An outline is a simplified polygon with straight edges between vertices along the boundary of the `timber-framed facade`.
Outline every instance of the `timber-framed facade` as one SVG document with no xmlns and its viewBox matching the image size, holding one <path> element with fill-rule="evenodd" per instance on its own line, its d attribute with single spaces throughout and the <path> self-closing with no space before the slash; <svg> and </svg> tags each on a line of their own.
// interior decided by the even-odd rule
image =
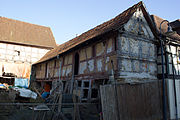
<svg viewBox="0 0 180 120">
<path fill-rule="evenodd" d="M 65 43 L 50 51 L 37 62 L 33 66 L 31 78 L 32 82 L 34 82 L 41 86 L 46 82 L 52 85 L 52 89 L 55 88 L 58 82 L 63 82 L 63 93 L 73 93 L 80 97 L 80 101 L 89 101 L 98 100 L 100 92 L 99 91 L 100 86 L 108 83 L 112 83 L 116 80 L 120 82 L 141 82 L 146 81 L 157 80 L 157 68 L 156 61 L 157 57 L 156 52 L 156 48 L 157 38 L 154 25 L 142 2 L 139 3 L 131 7 L 116 17 L 100 25 Z"/>
</svg>

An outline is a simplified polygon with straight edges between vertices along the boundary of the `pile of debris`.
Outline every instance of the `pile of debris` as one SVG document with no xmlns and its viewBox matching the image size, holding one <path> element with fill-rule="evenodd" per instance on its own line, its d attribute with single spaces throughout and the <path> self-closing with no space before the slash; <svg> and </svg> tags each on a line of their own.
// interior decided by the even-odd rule
<svg viewBox="0 0 180 120">
<path fill-rule="evenodd" d="M 37 97 L 37 94 L 29 89 L 24 88 L 20 87 L 16 87 L 11 85 L 9 85 L 6 83 L 0 83 L 0 103 L 4 103 L 4 102 L 8 103 L 17 102 L 27 102 L 27 100 L 34 99 L 38 98 Z"/>
</svg>

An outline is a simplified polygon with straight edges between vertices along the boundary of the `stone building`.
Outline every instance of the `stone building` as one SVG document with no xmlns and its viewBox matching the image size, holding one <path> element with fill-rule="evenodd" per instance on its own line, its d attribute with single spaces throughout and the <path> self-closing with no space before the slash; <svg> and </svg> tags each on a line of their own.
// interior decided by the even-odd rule
<svg viewBox="0 0 180 120">
<path fill-rule="evenodd" d="M 157 66 L 156 62 L 157 58 L 156 47 L 157 42 L 156 37 L 157 39 L 156 29 L 152 21 L 150 16 L 146 10 L 146 9 L 141 1 L 123 12 L 114 18 L 84 33 L 48 52 L 37 62 L 33 64 L 31 80 L 36 83 L 40 86 L 47 82 L 52 85 L 52 89 L 56 87 L 60 81 L 62 84 L 64 94 L 65 93 L 73 93 L 79 96 L 81 101 L 90 101 L 97 100 L 99 96 L 99 86 L 108 83 L 113 83 L 115 79 L 119 82 L 128 82 L 126 83 L 149 81 L 157 80 Z"/>
<path fill-rule="evenodd" d="M 28 79 L 30 78 L 31 68 L 31 64 L 35 63 L 36 62 L 46 53 L 53 48 L 56 47 L 56 43 L 52 33 L 49 27 L 46 27 L 38 25 L 28 23 L 3 17 L 0 17 L 0 82 L 7 82 L 10 84 L 14 84 L 14 79 L 17 78 L 24 78 Z"/>
</svg>

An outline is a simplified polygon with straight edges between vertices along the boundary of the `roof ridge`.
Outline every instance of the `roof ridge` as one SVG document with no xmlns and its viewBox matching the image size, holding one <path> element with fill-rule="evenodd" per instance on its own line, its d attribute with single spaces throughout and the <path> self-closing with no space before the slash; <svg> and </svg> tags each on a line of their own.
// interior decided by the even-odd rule
<svg viewBox="0 0 180 120">
<path fill-rule="evenodd" d="M 56 46 L 56 42 L 50 27 L 48 27 L 31 23 L 26 22 L 9 18 L 0 16 L 0 36 L 0 40 L 4 40 L 2 41 L 9 43 L 7 42 L 12 42 L 17 43 L 36 46 L 41 46 L 49 48 L 53 48 Z"/>
<path fill-rule="evenodd" d="M 0 16 L 0 18 L 4 18 L 9 20 L 16 21 L 27 24 L 29 24 L 41 27 L 50 28 L 49 26 L 46 26 L 33 23 L 27 22 L 26 22 L 19 20 L 11 18 L 3 17 L 5 16 Z"/>
</svg>

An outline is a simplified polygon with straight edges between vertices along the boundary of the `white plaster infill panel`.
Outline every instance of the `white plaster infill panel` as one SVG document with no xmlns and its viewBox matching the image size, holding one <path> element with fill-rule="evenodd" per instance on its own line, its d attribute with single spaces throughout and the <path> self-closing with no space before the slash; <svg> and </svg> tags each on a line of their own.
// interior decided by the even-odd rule
<svg viewBox="0 0 180 120">
<path fill-rule="evenodd" d="M 122 53 L 129 53 L 129 46 L 128 39 L 124 37 L 121 37 L 121 47 Z"/>
<path fill-rule="evenodd" d="M 79 74 L 84 74 L 84 73 L 87 68 L 87 62 L 85 61 L 86 62 L 82 62 L 80 63 Z"/>
<path fill-rule="evenodd" d="M 68 76 L 72 71 L 72 67 L 73 66 L 69 65 L 66 70 L 66 76 Z"/>
<path fill-rule="evenodd" d="M 144 17 L 143 13 L 141 9 L 137 9 L 137 10 L 132 16 L 128 22 L 126 23 L 124 27 L 126 31 L 133 33 L 137 35 L 141 34 L 142 35 L 147 37 L 148 38 L 152 38 L 153 40 L 154 36 L 145 18 Z"/>
<path fill-rule="evenodd" d="M 122 62 L 122 71 L 130 71 L 128 72 L 132 71 L 132 69 L 131 60 L 125 59 L 123 59 Z"/>
<path fill-rule="evenodd" d="M 91 73 L 94 69 L 94 60 L 92 59 L 93 60 L 89 60 L 88 63 L 88 68 Z"/>
<path fill-rule="evenodd" d="M 131 51 L 130 52 L 131 54 L 137 56 L 139 53 L 139 41 L 131 38 L 129 38 L 130 48 Z"/>
<path fill-rule="evenodd" d="M 97 68 L 98 72 L 101 72 L 102 70 L 102 59 L 98 59 L 100 60 L 97 60 Z"/>
</svg>

